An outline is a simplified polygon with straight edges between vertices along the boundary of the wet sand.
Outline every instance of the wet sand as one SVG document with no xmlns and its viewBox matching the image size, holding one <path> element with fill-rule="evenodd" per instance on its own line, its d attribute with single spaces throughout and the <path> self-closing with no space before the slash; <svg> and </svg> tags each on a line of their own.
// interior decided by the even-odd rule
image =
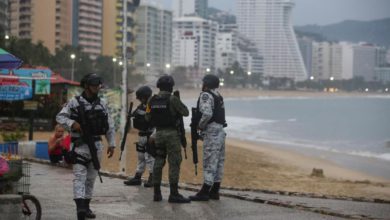
<svg viewBox="0 0 390 220">
<path fill-rule="evenodd" d="M 329 161 L 318 158 L 306 156 L 292 151 L 284 150 L 278 148 L 270 144 L 264 143 L 255 143 L 232 139 L 227 139 L 226 144 L 226 150 L 225 173 L 222 185 L 225 187 L 243 188 L 306 193 L 313 193 L 319 195 L 373 199 L 381 199 L 390 200 L 390 181 L 371 176 L 338 166 Z M 198 142 L 199 147 L 198 152 L 199 156 L 198 175 L 195 177 L 191 148 L 187 149 L 188 160 L 184 160 L 184 151 L 183 154 L 180 182 L 188 183 L 201 184 L 203 179 L 202 174 L 202 142 Z M 137 160 L 134 142 L 136 142 L 136 133 L 133 129 L 128 136 L 127 141 L 126 164 L 126 174 L 130 176 L 134 175 Z M 119 158 L 120 150 L 118 146 L 113 158 L 109 159 L 103 155 L 102 169 L 115 173 L 119 172 L 120 166 Z M 48 132 L 38 132 L 34 134 L 34 139 L 39 140 L 45 140 L 52 134 Z M 311 172 L 313 168 L 319 168 L 323 169 L 325 177 L 314 177 L 310 176 Z M 168 182 L 168 164 L 166 164 L 163 174 L 163 180 Z M 149 172 L 145 171 L 144 178 L 147 178 Z M 119 137 L 117 137 L 117 142 L 119 147 Z M 122 155 L 122 159 L 126 158 Z"/>
</svg>

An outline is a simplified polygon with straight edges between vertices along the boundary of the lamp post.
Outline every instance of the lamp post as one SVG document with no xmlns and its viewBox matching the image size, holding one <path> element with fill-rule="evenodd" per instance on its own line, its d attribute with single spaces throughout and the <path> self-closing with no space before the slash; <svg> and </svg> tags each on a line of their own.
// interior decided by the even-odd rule
<svg viewBox="0 0 390 220">
<path fill-rule="evenodd" d="M 149 77 L 149 69 L 151 66 L 151 64 L 150 63 L 146 63 L 146 76 Z"/>
<path fill-rule="evenodd" d="M 231 69 L 230 74 L 233 75 L 234 73 L 233 69 L 232 71 Z"/>
<path fill-rule="evenodd" d="M 167 70 L 167 74 L 170 75 L 170 72 L 169 71 L 171 67 L 172 66 L 168 63 L 169 64 L 165 64 L 167 65 L 165 66 Z"/>
<path fill-rule="evenodd" d="M 210 71 L 210 68 L 207 68 L 206 71 L 208 73 L 210 73 L 211 69 Z"/>
<path fill-rule="evenodd" d="M 74 64 L 76 56 L 75 54 L 71 54 L 70 57 L 72 61 L 71 75 L 71 79 L 73 82 L 74 78 Z"/>
<path fill-rule="evenodd" d="M 117 58 L 113 57 L 112 59 L 113 63 L 113 87 L 115 87 L 117 79 L 116 78 L 116 66 Z"/>
</svg>

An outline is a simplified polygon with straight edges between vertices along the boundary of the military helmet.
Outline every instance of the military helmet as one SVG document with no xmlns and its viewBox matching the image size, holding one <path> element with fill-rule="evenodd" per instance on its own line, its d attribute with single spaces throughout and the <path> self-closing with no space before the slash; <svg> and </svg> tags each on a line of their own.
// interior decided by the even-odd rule
<svg viewBox="0 0 390 220">
<path fill-rule="evenodd" d="M 86 84 L 87 85 L 95 86 L 103 84 L 102 78 L 98 75 L 94 73 L 91 73 L 86 75 L 81 79 L 80 84 L 80 86 L 84 88 Z"/>
<path fill-rule="evenodd" d="M 157 88 L 161 89 L 162 88 L 171 88 L 175 85 L 173 77 L 169 75 L 165 75 L 161 76 L 158 80 L 156 85 L 157 87 Z"/>
<path fill-rule="evenodd" d="M 136 93 L 136 97 L 137 99 L 146 98 L 148 99 L 152 94 L 152 89 L 149 87 L 147 86 L 143 86 L 141 87 L 138 89 L 137 89 Z"/>
<path fill-rule="evenodd" d="M 211 74 L 208 74 L 204 76 L 202 80 L 204 85 L 211 89 L 218 88 L 220 83 L 220 82 L 219 78 L 215 75 Z"/>
</svg>

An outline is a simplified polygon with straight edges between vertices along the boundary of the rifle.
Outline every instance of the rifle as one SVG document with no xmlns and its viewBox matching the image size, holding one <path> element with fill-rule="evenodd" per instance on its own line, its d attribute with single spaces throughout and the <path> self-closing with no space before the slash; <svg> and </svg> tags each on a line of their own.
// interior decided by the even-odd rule
<svg viewBox="0 0 390 220">
<path fill-rule="evenodd" d="M 133 102 L 131 102 L 130 105 L 127 117 L 126 122 L 124 129 L 123 138 L 122 138 L 120 147 L 121 151 L 119 159 L 120 162 L 124 149 L 126 142 L 127 135 L 129 130 L 130 130 L 131 126 L 131 120 L 132 114 Z"/>
<path fill-rule="evenodd" d="M 85 107 L 83 103 L 78 99 L 79 105 L 78 109 L 79 113 L 80 124 L 82 131 L 82 137 L 83 141 L 87 144 L 90 151 L 91 157 L 91 158 L 94 168 L 98 171 L 98 175 L 101 183 L 103 183 L 102 178 L 100 172 L 100 164 L 97 155 L 97 150 L 95 144 L 95 142 L 92 137 L 90 130 L 90 126 L 88 126 L 85 115 Z"/>
<path fill-rule="evenodd" d="M 180 140 L 181 143 L 184 149 L 185 157 L 186 160 L 187 158 L 186 148 L 187 146 L 187 142 L 185 134 L 185 130 L 184 126 L 183 117 L 181 116 L 177 119 L 176 124 L 176 126 L 179 134 Z M 180 94 L 179 90 L 175 90 L 177 91 L 174 91 L 173 95 L 180 99 Z"/>
<path fill-rule="evenodd" d="M 197 142 L 198 138 L 199 140 L 198 127 L 199 120 L 198 109 L 196 108 L 192 108 L 191 111 L 192 112 L 191 121 L 190 128 L 191 126 L 191 147 L 193 154 L 193 162 L 195 166 L 195 175 L 197 175 L 197 165 L 198 161 Z"/>
</svg>

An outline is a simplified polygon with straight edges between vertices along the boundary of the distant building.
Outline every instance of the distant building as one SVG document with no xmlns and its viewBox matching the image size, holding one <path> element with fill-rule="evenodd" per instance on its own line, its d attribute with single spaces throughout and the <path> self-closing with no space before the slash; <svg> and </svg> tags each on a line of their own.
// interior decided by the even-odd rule
<svg viewBox="0 0 390 220">
<path fill-rule="evenodd" d="M 353 68 L 354 66 L 353 76 L 356 77 L 362 77 L 367 81 L 374 81 L 375 79 L 375 56 L 376 48 L 371 45 L 367 45 L 361 44 L 359 45 L 355 45 L 354 47 Z"/>
<path fill-rule="evenodd" d="M 173 0 L 173 14 L 174 18 L 182 17 L 187 16 L 196 16 L 201 17 L 206 19 L 207 18 L 208 0 Z"/>
<path fill-rule="evenodd" d="M 387 53 L 387 49 L 384 47 L 376 47 L 375 56 L 375 66 L 378 67 L 383 67 L 387 66 L 387 62 L 388 63 L 386 59 Z"/>
<path fill-rule="evenodd" d="M 305 65 L 308 76 L 308 77 L 313 76 L 312 74 L 312 70 L 313 46 L 313 40 L 308 38 L 299 38 L 298 41 L 299 46 L 302 57 L 303 60 Z"/>
<path fill-rule="evenodd" d="M 8 0 L 0 0 L 0 34 L 8 34 L 9 30 L 8 29 L 8 21 L 9 23 L 8 14 Z"/>
<path fill-rule="evenodd" d="M 263 57 L 261 53 L 258 49 L 255 44 L 248 39 L 240 35 L 238 35 L 236 54 L 236 61 L 238 61 L 240 65 L 246 73 L 250 72 L 252 74 L 259 76 L 263 76 L 264 72 L 264 62 Z"/>
<path fill-rule="evenodd" d="M 375 70 L 375 77 L 376 81 L 378 81 L 386 83 L 390 83 L 390 67 L 376 67 Z"/>
<path fill-rule="evenodd" d="M 164 71 L 166 67 L 166 64 L 171 64 L 172 60 L 172 12 L 153 5 L 141 5 L 136 11 L 135 16 L 137 25 L 136 46 L 136 53 L 134 58 L 135 64 L 138 73 L 143 73 L 147 76 L 148 80 L 152 80 L 157 76 L 159 71 Z"/>
<path fill-rule="evenodd" d="M 197 17 L 182 17 L 174 19 L 173 24 L 173 59 L 172 61 L 174 66 L 194 67 L 205 71 L 205 70 L 209 68 L 214 72 L 215 62 L 215 50 L 216 52 L 215 44 L 216 36 L 218 29 L 218 24 L 215 22 Z"/>
<path fill-rule="evenodd" d="M 84 52 L 88 53 L 93 60 L 102 53 L 102 34 L 103 12 L 103 1 L 78 0 L 74 0 L 74 12 L 72 22 L 73 23 L 72 30 L 72 46 L 81 46 Z"/>
<path fill-rule="evenodd" d="M 258 50 L 262 52 L 264 59 L 264 76 L 269 77 L 281 78 L 286 77 L 298 81 L 307 80 L 307 75 L 306 70 L 300 53 L 299 48 L 292 25 L 291 13 L 294 5 L 291 0 L 236 0 L 237 12 L 237 21 L 239 32 L 256 44 Z"/>
<path fill-rule="evenodd" d="M 54 53 L 56 48 L 59 48 L 64 45 L 81 46 L 84 52 L 88 53 L 93 59 L 101 54 L 102 36 L 102 1 L 76 0 L 71 1 L 65 0 L 48 1 L 36 0 L 25 1 L 15 0 L 10 0 L 9 5 L 10 31 L 11 35 L 24 39 L 30 39 L 35 43 L 42 41 L 44 45 L 48 48 L 51 53 Z"/>
</svg>

